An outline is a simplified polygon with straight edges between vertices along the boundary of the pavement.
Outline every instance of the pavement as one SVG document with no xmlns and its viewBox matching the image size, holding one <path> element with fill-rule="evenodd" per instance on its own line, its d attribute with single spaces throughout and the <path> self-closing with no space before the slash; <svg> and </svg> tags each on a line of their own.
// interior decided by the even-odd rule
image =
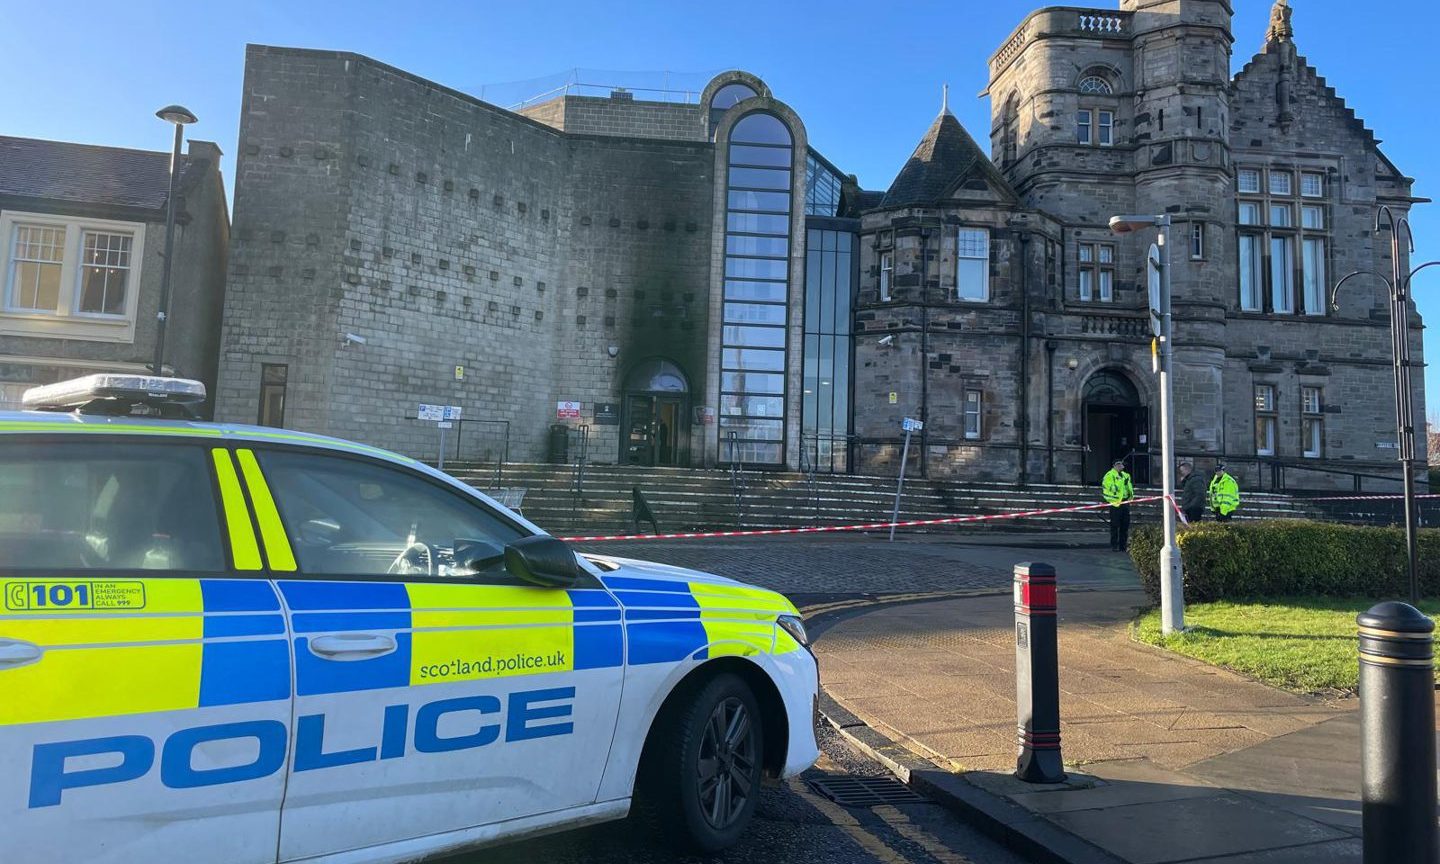
<svg viewBox="0 0 1440 864">
<path fill-rule="evenodd" d="M 1016 729 L 1013 604 L 1008 593 L 873 607 L 830 624 L 816 642 L 824 690 L 856 724 L 920 758 L 905 764 L 909 770 L 943 769 L 951 778 L 1013 807 L 1008 816 L 1020 831 L 1051 828 L 1046 856 L 1061 861 L 1186 862 L 1253 864 L 1360 861 L 1359 732 L 1356 700 L 1290 694 L 1192 660 L 1129 641 L 1126 626 L 1145 599 L 1137 589 L 1070 589 L 1059 593 L 1062 744 L 1069 780 L 1056 786 L 1029 785 L 1014 778 Z"/>
</svg>

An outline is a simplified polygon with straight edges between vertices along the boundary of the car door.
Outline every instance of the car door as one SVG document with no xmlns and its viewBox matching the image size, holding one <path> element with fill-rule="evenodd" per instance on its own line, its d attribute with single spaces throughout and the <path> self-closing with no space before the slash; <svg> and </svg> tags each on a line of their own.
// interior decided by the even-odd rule
<svg viewBox="0 0 1440 864">
<path fill-rule="evenodd" d="M 291 714 L 290 655 L 278 593 L 266 576 L 241 488 L 226 450 L 165 438 L 67 435 L 64 439 L 0 437 L 0 781 L 0 860 L 31 863 L 160 861 L 274 862 Z"/>
<path fill-rule="evenodd" d="M 474 837 L 477 828 L 594 803 L 614 731 L 623 679 L 620 611 L 613 597 L 594 579 L 565 590 L 523 585 L 508 575 L 499 560 L 505 544 L 529 533 L 473 496 L 427 473 L 375 459 L 309 448 L 260 447 L 236 453 L 241 460 L 257 459 L 298 566 L 293 578 L 278 580 L 292 631 L 297 687 L 294 752 L 282 816 L 280 858 L 288 860 L 441 835 L 432 845 L 453 845 Z M 492 558 L 476 571 L 456 565 L 458 559 Z M 255 503 L 258 513 L 269 507 L 263 494 Z"/>
</svg>

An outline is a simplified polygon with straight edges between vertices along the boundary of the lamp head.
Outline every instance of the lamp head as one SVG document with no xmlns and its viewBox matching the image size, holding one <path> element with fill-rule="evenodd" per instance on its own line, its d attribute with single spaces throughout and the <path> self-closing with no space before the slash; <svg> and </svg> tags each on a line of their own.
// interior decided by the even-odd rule
<svg viewBox="0 0 1440 864">
<path fill-rule="evenodd" d="M 1109 220 L 1109 228 L 1115 235 L 1124 235 L 1145 228 L 1156 227 L 1162 224 L 1161 217 L 1150 215 L 1116 215 Z"/>
<path fill-rule="evenodd" d="M 197 122 L 196 116 L 187 109 L 179 105 L 169 105 L 157 111 L 156 116 L 161 119 L 177 125 L 187 125 Z"/>
</svg>

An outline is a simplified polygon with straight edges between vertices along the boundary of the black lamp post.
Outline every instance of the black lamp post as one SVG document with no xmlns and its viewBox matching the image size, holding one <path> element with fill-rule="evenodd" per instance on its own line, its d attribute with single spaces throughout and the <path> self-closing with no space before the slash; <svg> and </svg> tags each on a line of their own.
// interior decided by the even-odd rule
<svg viewBox="0 0 1440 864">
<path fill-rule="evenodd" d="M 163 358 L 169 307 L 170 285 L 176 209 L 176 189 L 181 158 L 181 148 L 183 136 L 183 126 L 196 122 L 197 118 L 187 109 L 178 105 L 170 105 L 156 112 L 155 116 L 174 125 L 174 135 L 167 196 L 166 233 L 160 295 L 157 313 L 157 327 L 152 372 L 158 376 L 163 374 Z"/>
<path fill-rule="evenodd" d="M 1413 235 L 1407 217 L 1395 218 L 1390 208 L 1382 205 L 1375 216 L 1374 230 L 1377 234 L 1382 228 L 1381 216 L 1387 220 L 1390 228 L 1392 274 L 1388 278 L 1379 272 L 1355 271 L 1342 278 L 1332 290 L 1331 307 L 1338 312 L 1338 292 L 1345 282 L 1359 275 L 1374 275 L 1386 284 L 1390 294 L 1390 316 L 1396 404 L 1397 448 L 1402 467 L 1407 553 L 1407 572 L 1411 605 L 1419 602 L 1418 561 L 1414 491 L 1414 449 L 1415 423 L 1410 382 L 1410 348 L 1408 336 L 1408 309 L 1411 281 L 1416 274 L 1427 267 L 1440 265 L 1440 260 L 1422 264 L 1407 272 L 1403 272 L 1400 256 L 1400 230 L 1404 230 L 1409 254 L 1414 252 Z"/>
</svg>

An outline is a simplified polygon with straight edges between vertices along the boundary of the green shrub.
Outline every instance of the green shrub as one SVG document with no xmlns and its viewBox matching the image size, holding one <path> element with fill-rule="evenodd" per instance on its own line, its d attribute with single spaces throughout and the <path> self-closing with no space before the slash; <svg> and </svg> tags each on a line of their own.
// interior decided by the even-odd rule
<svg viewBox="0 0 1440 864">
<path fill-rule="evenodd" d="M 1204 523 L 1181 531 L 1178 537 L 1184 568 L 1184 593 L 1186 602 L 1207 602 L 1245 598 L 1299 595 L 1391 597 L 1407 595 L 1404 530 L 1300 521 L 1278 520 L 1240 523 Z M 1151 602 L 1159 602 L 1159 555 L 1163 537 L 1159 526 L 1145 525 L 1133 530 L 1128 548 Z M 1440 530 L 1422 530 L 1419 535 L 1419 573 L 1422 593 L 1430 597 L 1440 593 Z"/>
</svg>

